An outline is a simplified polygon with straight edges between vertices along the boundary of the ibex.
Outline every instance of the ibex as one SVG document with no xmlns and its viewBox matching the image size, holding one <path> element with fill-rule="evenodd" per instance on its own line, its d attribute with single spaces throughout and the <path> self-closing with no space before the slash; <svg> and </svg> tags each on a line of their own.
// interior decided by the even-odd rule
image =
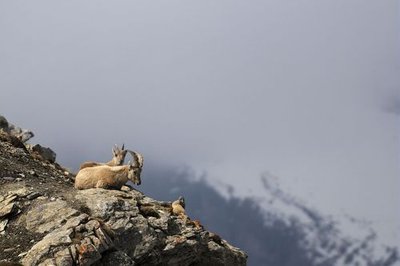
<svg viewBox="0 0 400 266">
<path fill-rule="evenodd" d="M 178 216 L 182 215 L 186 215 L 185 208 L 185 201 L 183 196 L 180 196 L 177 201 L 172 202 L 171 206 L 172 208 L 172 212 L 173 214 Z"/>
<path fill-rule="evenodd" d="M 143 156 L 139 153 L 127 150 L 132 155 L 133 159 L 132 163 L 129 162 L 128 165 L 116 166 L 102 165 L 90 167 L 85 168 L 80 170 L 76 176 L 75 181 L 75 188 L 80 189 L 98 188 L 113 189 L 120 189 L 130 179 L 134 184 L 139 185 L 141 184 L 141 179 L 140 177 L 143 165 Z"/>
<path fill-rule="evenodd" d="M 118 166 L 123 164 L 124 162 L 127 151 L 128 150 L 124 150 L 124 143 L 121 148 L 121 150 L 116 144 L 115 146 L 112 150 L 113 157 L 110 161 L 106 163 L 102 163 L 90 161 L 91 162 L 85 162 L 80 165 L 80 170 L 89 167 L 104 165 L 113 166 Z"/>
</svg>

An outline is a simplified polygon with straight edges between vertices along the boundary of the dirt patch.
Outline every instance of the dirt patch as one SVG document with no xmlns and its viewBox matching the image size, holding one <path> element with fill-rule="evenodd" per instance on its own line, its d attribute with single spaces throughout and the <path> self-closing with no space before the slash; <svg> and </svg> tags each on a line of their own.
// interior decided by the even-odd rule
<svg viewBox="0 0 400 266">
<path fill-rule="evenodd" d="M 2 252 L 0 252 L 0 261 L 9 261 L 18 262 L 24 253 L 28 251 L 33 245 L 43 238 L 44 234 L 31 232 L 25 228 L 23 220 L 24 214 L 37 204 L 61 199 L 74 202 L 74 195 L 77 193 L 73 187 L 72 174 L 67 173 L 65 169 L 56 164 L 41 160 L 27 150 L 14 138 L 6 138 L 3 134 L 0 138 L 0 197 L 5 198 L 17 193 L 13 201 L 14 205 L 13 212 L 0 218 L 0 222 L 6 220 L 5 230 L 0 233 L 0 245 Z"/>
</svg>

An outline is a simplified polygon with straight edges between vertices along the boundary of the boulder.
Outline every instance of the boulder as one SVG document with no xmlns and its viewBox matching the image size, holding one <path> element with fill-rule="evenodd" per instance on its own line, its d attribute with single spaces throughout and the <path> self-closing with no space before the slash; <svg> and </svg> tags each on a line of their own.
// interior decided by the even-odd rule
<svg viewBox="0 0 400 266">
<path fill-rule="evenodd" d="M 36 153 L 42 157 L 43 159 L 48 161 L 52 163 L 54 163 L 56 160 L 56 153 L 51 149 L 47 147 L 44 147 L 39 144 L 35 144 L 37 145 L 32 146 L 31 151 L 32 149 L 32 152 Z"/>
<path fill-rule="evenodd" d="M 49 233 L 30 249 L 22 261 L 23 265 L 108 265 L 112 262 L 117 265 L 245 265 L 247 256 L 240 250 L 233 247 L 223 240 L 215 242 L 211 233 L 167 212 L 161 203 L 145 196 L 137 191 L 123 191 L 99 189 L 89 189 L 76 192 L 74 204 L 81 210 L 71 208 L 66 201 L 58 201 L 38 205 L 26 214 L 26 228 L 31 231 Z M 143 202 L 152 202 L 159 217 L 147 217 L 143 216 L 138 206 Z"/>
</svg>

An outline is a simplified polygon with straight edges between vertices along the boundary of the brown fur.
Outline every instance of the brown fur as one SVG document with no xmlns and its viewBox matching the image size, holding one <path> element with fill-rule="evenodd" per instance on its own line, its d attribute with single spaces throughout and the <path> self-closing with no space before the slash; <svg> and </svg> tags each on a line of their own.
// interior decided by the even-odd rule
<svg viewBox="0 0 400 266">
<path fill-rule="evenodd" d="M 187 217 L 184 207 L 185 209 L 185 201 L 183 197 L 181 195 L 176 201 L 172 202 L 171 206 L 172 208 L 172 214 L 180 217 L 184 220 L 185 224 L 188 220 L 188 215 Z"/>
<path fill-rule="evenodd" d="M 130 165 L 117 166 L 99 165 L 101 166 L 96 166 L 85 168 L 79 171 L 75 179 L 75 188 L 79 189 L 100 188 L 110 188 L 119 189 L 129 180 L 131 180 L 137 184 L 140 184 L 140 181 L 136 181 L 138 177 L 135 176 L 135 169 Z"/>
<path fill-rule="evenodd" d="M 186 215 L 185 210 L 179 203 L 178 201 L 174 201 L 172 204 L 172 212 L 173 214 L 178 216 L 182 215 Z"/>
</svg>

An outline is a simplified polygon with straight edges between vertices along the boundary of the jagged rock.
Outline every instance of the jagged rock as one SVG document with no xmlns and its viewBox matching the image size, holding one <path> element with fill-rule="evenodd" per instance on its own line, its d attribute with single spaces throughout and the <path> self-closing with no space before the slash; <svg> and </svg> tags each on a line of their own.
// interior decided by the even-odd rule
<svg viewBox="0 0 400 266">
<path fill-rule="evenodd" d="M 15 197 L 25 197 L 32 192 L 31 191 L 30 189 L 29 189 L 25 186 L 21 186 L 13 190 L 8 191 L 9 197 L 17 196 Z"/>
<path fill-rule="evenodd" d="M 37 144 L 31 147 L 32 151 L 38 154 L 45 160 L 50 161 L 48 162 L 54 163 L 56 160 L 56 154 L 52 149 L 45 147 L 44 147 L 39 144 Z"/>
<path fill-rule="evenodd" d="M 5 220 L 0 220 L 0 233 L 4 231 L 7 225 L 8 221 L 8 219 L 3 219 Z"/>
<path fill-rule="evenodd" d="M 26 228 L 31 231 L 39 233 L 44 233 L 49 232 L 54 229 L 65 223 L 67 219 L 78 214 L 78 211 L 69 207 L 68 206 L 67 202 L 59 200 L 52 202 L 38 205 L 34 208 L 29 211 L 26 216 Z"/>
<path fill-rule="evenodd" d="M 15 147 L 23 149 L 25 152 L 29 152 L 28 151 L 26 148 L 26 147 L 22 141 L 17 137 L 8 133 L 7 131 L 1 130 L 0 131 L 0 141 L 7 142 L 8 142 Z M 15 152 L 19 152 L 17 151 L 12 151 Z"/>
<path fill-rule="evenodd" d="M 137 263 L 141 265 L 207 265 L 246 265 L 246 255 L 241 251 L 231 246 L 224 241 L 217 243 L 212 240 L 208 232 L 197 228 L 177 217 L 173 217 L 167 212 L 159 211 L 160 218 L 152 217 L 144 218 L 136 205 L 146 197 L 137 191 L 122 191 L 98 189 L 90 189 L 76 192 L 75 198 L 81 210 L 85 210 L 89 213 L 77 213 L 67 206 L 67 202 L 59 201 L 39 205 L 27 214 L 27 229 L 43 232 L 48 232 L 50 228 L 54 230 L 31 248 L 23 260 L 23 265 L 71 265 L 75 263 L 79 265 L 106 265 L 111 261 L 120 261 L 122 265 L 133 265 Z M 55 213 L 63 213 L 64 223 L 55 217 Z M 42 213 L 45 218 L 40 219 L 38 213 Z"/>
<path fill-rule="evenodd" d="M 0 115 L 0 129 L 17 138 L 23 143 L 24 143 L 33 137 L 34 137 L 34 133 L 32 131 L 25 129 L 23 129 L 8 122 L 6 118 L 5 117 Z"/>
<path fill-rule="evenodd" d="M 7 119 L 3 116 L 0 115 L 0 129 L 2 129 L 6 131 L 7 130 L 8 130 L 9 125 Z"/>
<path fill-rule="evenodd" d="M 66 245 L 70 245 L 72 242 L 71 236 L 72 236 L 74 232 L 72 228 L 68 229 L 62 228 L 52 232 L 47 235 L 39 242 L 32 247 L 22 261 L 22 265 L 40 265 L 41 262 L 45 262 L 48 256 L 61 247 L 64 249 Z"/>
<path fill-rule="evenodd" d="M 9 133 L 14 136 L 18 138 L 21 142 L 25 143 L 26 142 L 33 137 L 34 137 L 34 133 L 32 131 L 25 129 L 23 129 L 14 125 L 9 123 L 8 130 Z"/>
<path fill-rule="evenodd" d="M 124 253 L 120 251 L 116 251 L 112 252 L 108 252 L 102 255 L 102 259 L 94 264 L 96 266 L 107 266 L 111 265 L 128 266 L 133 266 L 136 264 L 135 263 L 129 256 Z"/>
<path fill-rule="evenodd" d="M 16 195 L 11 195 L 1 199 L 0 200 L 0 219 L 3 217 L 7 216 L 15 211 L 16 207 L 16 205 L 14 201 L 17 197 Z"/>
<path fill-rule="evenodd" d="M 25 197 L 29 200 L 32 200 L 41 196 L 42 194 L 38 192 L 33 192 L 31 193 Z"/>
</svg>

